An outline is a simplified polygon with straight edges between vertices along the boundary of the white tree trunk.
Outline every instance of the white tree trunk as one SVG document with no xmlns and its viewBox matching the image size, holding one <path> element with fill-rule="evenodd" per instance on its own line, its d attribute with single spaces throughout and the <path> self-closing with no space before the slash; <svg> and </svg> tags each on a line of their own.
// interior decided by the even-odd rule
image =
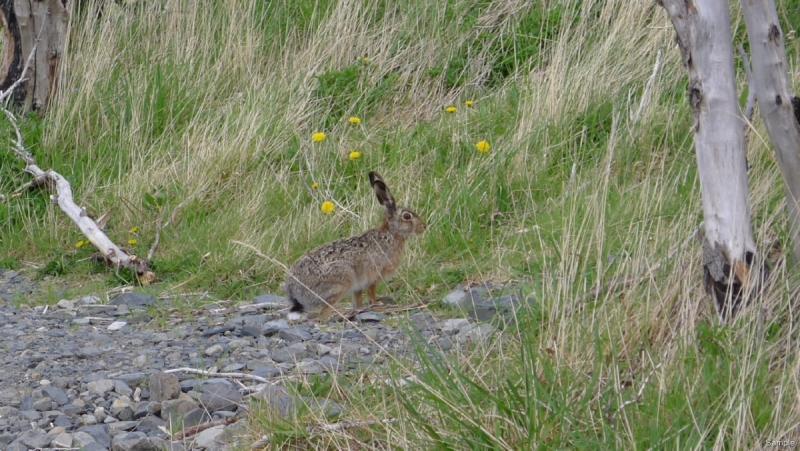
<svg viewBox="0 0 800 451">
<path fill-rule="evenodd" d="M 773 0 L 742 0 L 742 8 L 746 24 L 751 54 L 753 78 L 759 110 L 771 140 L 783 178 L 786 195 L 791 231 L 791 239 L 794 263 L 800 262 L 800 186 L 800 129 L 793 105 L 799 106 L 800 100 L 793 95 L 789 84 L 783 36 Z"/>
<path fill-rule="evenodd" d="M 750 266 L 754 260 L 756 252 L 750 221 L 743 122 L 736 91 L 730 18 L 728 0 L 660 0 L 661 4 L 666 10 L 677 33 L 677 39 L 689 77 L 689 98 L 693 111 L 693 124 L 704 217 L 705 239 L 703 246 L 704 256 L 704 280 L 707 290 L 714 294 L 718 315 L 724 319 L 737 313 L 751 283 Z"/>
</svg>

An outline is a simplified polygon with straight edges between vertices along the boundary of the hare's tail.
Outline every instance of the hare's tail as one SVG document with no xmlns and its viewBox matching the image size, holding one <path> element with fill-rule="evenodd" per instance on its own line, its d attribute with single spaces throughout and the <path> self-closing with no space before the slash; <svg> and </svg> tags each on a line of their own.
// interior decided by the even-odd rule
<svg viewBox="0 0 800 451">
<path fill-rule="evenodd" d="M 290 312 L 292 312 L 303 313 L 305 309 L 304 310 L 304 306 L 291 294 L 287 297 L 289 297 L 289 301 L 291 302 Z"/>
</svg>

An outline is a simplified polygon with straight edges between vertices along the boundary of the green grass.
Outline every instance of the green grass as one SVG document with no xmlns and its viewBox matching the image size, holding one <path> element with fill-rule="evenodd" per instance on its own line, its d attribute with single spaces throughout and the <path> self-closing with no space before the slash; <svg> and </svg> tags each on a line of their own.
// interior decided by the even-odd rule
<svg viewBox="0 0 800 451">
<path fill-rule="evenodd" d="M 285 266 L 316 245 L 372 227 L 381 213 L 366 179 L 370 170 L 380 171 L 400 204 L 411 207 L 430 223 L 427 233 L 410 241 L 405 265 L 380 291 L 406 303 L 434 301 L 463 281 L 518 279 L 539 302 L 499 339 L 450 355 L 424 359 L 426 344 L 418 343 L 419 358 L 397 359 L 355 375 L 287 380 L 298 394 L 330 397 L 344 406 L 341 420 L 398 419 L 389 423 L 334 432 L 309 432 L 304 426 L 328 421 L 303 410 L 287 424 L 258 408 L 250 422 L 254 439 L 277 430 L 273 446 L 289 448 L 450 449 L 607 448 L 751 449 L 798 436 L 796 335 L 788 306 L 795 276 L 776 266 L 780 284 L 764 298 L 760 316 L 755 309 L 731 325 L 719 325 L 702 289 L 700 245 L 690 237 L 702 220 L 684 73 L 666 14 L 652 2 L 593 1 L 499 2 L 460 0 L 270 2 L 181 0 L 172 2 L 105 2 L 99 17 L 90 1 L 73 22 L 59 93 L 45 115 L 20 118 L 26 143 L 42 168 L 54 168 L 71 181 L 77 203 L 96 215 L 111 211 L 108 236 L 144 257 L 160 225 L 176 211 L 150 264 L 160 280 L 148 290 L 169 295 L 206 292 L 219 299 L 244 300 L 263 292 L 278 292 Z M 90 262 L 91 246 L 75 247 L 83 237 L 40 189 L 10 195 L 29 179 L 10 152 L 0 153 L 0 255 L 0 265 L 96 293 L 131 283 L 132 277 Z M 750 187 L 756 240 L 762 253 L 786 240 L 783 189 L 763 126 L 758 120 L 749 134 Z M 577 305 L 575 301 L 595 285 L 645 273 L 659 263 L 658 273 Z M 782 24 L 796 28 L 796 0 L 778 3 Z M 418 380 L 402 389 L 374 382 L 411 374 Z M 797 37 L 786 29 L 791 74 L 796 74 Z M 659 49 L 663 63 L 637 115 Z M 188 297 L 177 305 L 187 315 L 200 304 Z M 330 216 L 319 210 L 325 199 L 337 204 Z M 266 260 L 233 241 L 249 244 L 271 258 Z M 481 139 L 492 145 L 488 154 L 475 150 Z M 1 122 L 0 135 L 13 136 L 9 123 Z M 320 143 L 309 138 L 319 130 L 328 136 Z"/>
</svg>

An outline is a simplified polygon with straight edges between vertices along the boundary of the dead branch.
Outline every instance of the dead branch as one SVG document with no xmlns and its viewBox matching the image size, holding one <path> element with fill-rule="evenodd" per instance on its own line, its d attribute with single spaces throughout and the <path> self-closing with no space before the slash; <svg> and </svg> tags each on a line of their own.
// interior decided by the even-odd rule
<svg viewBox="0 0 800 451">
<path fill-rule="evenodd" d="M 242 373 L 221 373 L 210 371 L 194 369 L 194 368 L 183 367 L 181 368 L 166 370 L 163 373 L 170 373 L 183 372 L 202 375 L 226 378 L 251 380 L 268 384 L 270 384 L 270 380 L 259 376 Z"/>
<path fill-rule="evenodd" d="M 211 421 L 203 423 L 183 429 L 174 434 L 173 440 L 180 440 L 197 434 L 208 429 L 218 426 L 230 425 L 238 421 L 240 419 L 236 416 L 233 417 L 225 418 L 219 420 Z"/>
<path fill-rule="evenodd" d="M 745 121 L 744 126 L 745 130 L 751 125 L 756 99 L 755 81 L 753 76 L 749 59 L 742 45 L 737 45 L 737 49 L 742 60 L 747 80 L 748 80 L 748 95 L 745 108 L 743 114 Z"/>
<path fill-rule="evenodd" d="M 57 193 L 50 196 L 52 201 L 58 204 L 60 208 L 78 227 L 87 238 L 100 252 L 104 261 L 117 268 L 125 267 L 135 271 L 139 282 L 146 285 L 155 280 L 155 275 L 149 268 L 147 261 L 125 251 L 112 242 L 88 214 L 85 208 L 79 207 L 74 200 L 70 183 L 62 176 L 53 170 L 43 171 L 36 163 L 34 158 L 24 147 L 23 138 L 15 117 L 9 110 L 2 108 L 3 112 L 9 120 L 16 135 L 16 139 L 12 141 L 12 150 L 26 165 L 24 172 L 34 175 L 34 180 L 25 186 L 30 187 L 47 186 Z"/>
</svg>

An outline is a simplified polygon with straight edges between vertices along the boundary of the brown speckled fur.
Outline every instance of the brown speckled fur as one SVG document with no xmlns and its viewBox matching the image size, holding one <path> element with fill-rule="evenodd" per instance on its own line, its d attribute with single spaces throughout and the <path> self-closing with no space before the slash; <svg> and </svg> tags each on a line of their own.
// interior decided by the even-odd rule
<svg viewBox="0 0 800 451">
<path fill-rule="evenodd" d="M 330 242 L 312 250 L 298 259 L 291 267 L 284 283 L 283 287 L 292 305 L 291 312 L 301 312 L 322 305 L 318 320 L 323 321 L 330 315 L 333 305 L 350 292 L 354 294 L 355 308 L 361 308 L 362 292 L 366 289 L 369 302 L 374 303 L 376 299 L 376 284 L 390 276 L 402 262 L 405 241 L 410 236 L 424 232 L 427 226 L 424 220 L 412 211 L 401 207 L 396 207 L 395 202 L 382 178 L 376 172 L 369 172 L 370 182 L 378 200 L 386 209 L 382 223 L 376 228 L 370 229 L 359 235 Z"/>
</svg>

